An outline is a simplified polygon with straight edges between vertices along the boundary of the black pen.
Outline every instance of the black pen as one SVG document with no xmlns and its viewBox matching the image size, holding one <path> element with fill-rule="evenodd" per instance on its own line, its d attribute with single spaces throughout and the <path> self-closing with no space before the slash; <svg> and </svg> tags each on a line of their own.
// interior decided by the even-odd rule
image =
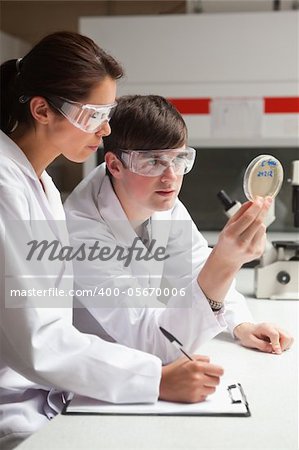
<svg viewBox="0 0 299 450">
<path fill-rule="evenodd" d="M 192 357 L 183 349 L 183 344 L 169 332 L 162 327 L 161 326 L 159 327 L 164 336 L 178 349 L 191 361 L 193 361 Z"/>
</svg>

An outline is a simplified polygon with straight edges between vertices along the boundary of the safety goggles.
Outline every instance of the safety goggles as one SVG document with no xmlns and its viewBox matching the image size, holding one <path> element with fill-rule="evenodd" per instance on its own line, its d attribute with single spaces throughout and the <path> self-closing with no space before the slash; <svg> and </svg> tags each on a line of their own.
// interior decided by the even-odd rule
<svg viewBox="0 0 299 450">
<path fill-rule="evenodd" d="M 162 175 L 164 171 L 170 167 L 173 169 L 176 175 L 183 175 L 191 171 L 195 160 L 196 153 L 195 149 L 188 147 L 187 148 L 156 150 L 120 150 L 119 158 L 125 165 L 128 170 L 139 175 L 151 177 L 154 177 Z"/>
<path fill-rule="evenodd" d="M 61 97 L 47 97 L 50 104 L 57 110 L 72 124 L 78 128 L 88 133 L 94 133 L 100 130 L 100 129 L 104 123 L 109 122 L 117 104 L 116 102 L 111 104 L 103 105 L 81 104 L 81 103 L 68 100 Z"/>
</svg>

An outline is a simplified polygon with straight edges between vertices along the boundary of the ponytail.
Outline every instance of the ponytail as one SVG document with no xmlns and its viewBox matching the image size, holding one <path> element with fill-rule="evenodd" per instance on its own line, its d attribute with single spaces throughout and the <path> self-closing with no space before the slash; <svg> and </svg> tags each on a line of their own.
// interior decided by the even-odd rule
<svg viewBox="0 0 299 450">
<path fill-rule="evenodd" d="M 0 129 L 6 134 L 10 133 L 20 120 L 22 115 L 22 109 L 24 114 L 26 108 L 22 108 L 18 101 L 20 94 L 19 90 L 20 88 L 19 83 L 20 71 L 20 61 L 16 59 L 7 61 L 1 65 L 1 81 L 0 114 Z"/>
</svg>

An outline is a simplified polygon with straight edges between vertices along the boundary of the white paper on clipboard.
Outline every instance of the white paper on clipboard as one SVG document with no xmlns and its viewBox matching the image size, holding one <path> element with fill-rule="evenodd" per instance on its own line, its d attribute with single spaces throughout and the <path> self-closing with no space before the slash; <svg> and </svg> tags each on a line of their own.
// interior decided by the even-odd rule
<svg viewBox="0 0 299 450">
<path fill-rule="evenodd" d="M 250 412 L 247 400 L 243 389 L 240 383 L 226 383 L 222 382 L 217 388 L 215 393 L 208 397 L 206 401 L 192 404 L 161 401 L 151 404 L 113 404 L 85 397 L 76 396 L 70 401 L 65 409 L 64 414 L 91 414 L 114 415 L 184 415 L 221 416 L 242 416 L 246 417 L 250 416 Z"/>
</svg>

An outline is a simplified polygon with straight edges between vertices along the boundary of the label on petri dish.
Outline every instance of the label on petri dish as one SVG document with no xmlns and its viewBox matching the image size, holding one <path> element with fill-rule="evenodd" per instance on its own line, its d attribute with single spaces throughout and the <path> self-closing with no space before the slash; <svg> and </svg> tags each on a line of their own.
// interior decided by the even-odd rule
<svg viewBox="0 0 299 450">
<path fill-rule="evenodd" d="M 274 157 L 270 155 L 259 155 L 247 167 L 244 177 L 243 186 L 245 194 L 249 201 L 253 201 L 257 196 L 264 197 L 270 196 L 274 198 L 278 193 L 281 187 L 283 180 L 283 169 L 281 163 Z"/>
</svg>

